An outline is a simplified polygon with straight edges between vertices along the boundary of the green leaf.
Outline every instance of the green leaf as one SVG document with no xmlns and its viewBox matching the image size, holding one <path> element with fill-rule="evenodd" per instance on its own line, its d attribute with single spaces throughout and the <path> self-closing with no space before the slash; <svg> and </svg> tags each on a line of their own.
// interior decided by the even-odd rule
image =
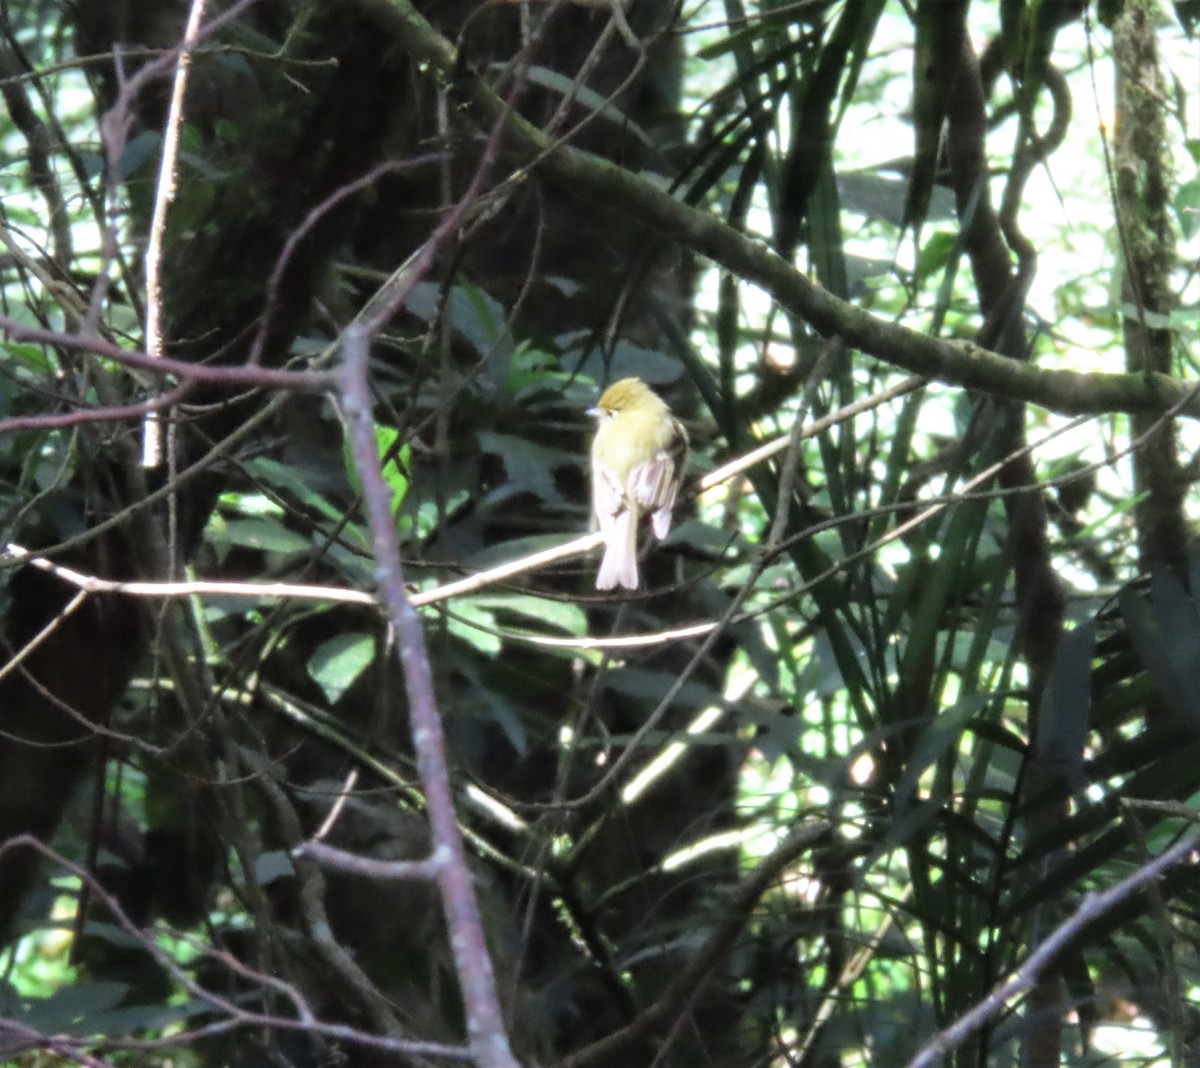
<svg viewBox="0 0 1200 1068">
<path fill-rule="evenodd" d="M 524 69 L 524 76 L 532 83 L 541 86 L 565 98 L 569 98 L 597 116 L 617 126 L 620 132 L 631 134 L 648 147 L 654 146 L 651 138 L 627 113 L 615 105 L 612 97 L 597 92 L 574 79 L 543 66 L 534 64 Z M 499 74 L 506 73 L 509 65 L 505 63 L 492 64 L 492 71 Z"/>
<path fill-rule="evenodd" d="M 172 245 L 184 244 L 203 227 L 212 214 L 218 186 L 218 180 L 192 181 L 183 184 L 169 215 L 166 230 L 167 242 Z"/>
<path fill-rule="evenodd" d="M 307 551 L 312 546 L 307 538 L 291 530 L 277 519 L 270 517 L 222 520 L 214 518 L 209 527 L 209 540 L 216 545 L 238 545 L 262 551 L 288 554 Z"/>
<path fill-rule="evenodd" d="M 1193 600 L 1200 598 L 1200 544 L 1194 543 L 1189 547 L 1188 558 L 1188 578 L 1189 586 Z"/>
<path fill-rule="evenodd" d="M 80 1029 L 80 1033 L 112 1036 L 133 1034 L 150 1030 L 160 1031 L 168 1026 L 211 1012 L 211 1005 L 206 1000 L 192 999 L 180 1004 L 147 1004 L 117 1007 L 90 1017 Z"/>
<path fill-rule="evenodd" d="M 1189 37 L 1195 36 L 1200 30 L 1200 0 L 1175 0 L 1174 7 L 1177 18 Z"/>
<path fill-rule="evenodd" d="M 838 193 L 841 199 L 842 209 L 871 218 L 880 218 L 897 226 L 904 220 L 904 202 L 908 183 L 897 174 L 883 174 L 874 170 L 848 170 L 838 176 Z M 937 217 L 948 218 L 952 215 L 953 204 L 946 205 L 947 192 L 938 187 L 933 196 L 937 201 Z M 934 212 L 930 211 L 930 217 L 934 216 Z"/>
<path fill-rule="evenodd" d="M 132 176 L 146 164 L 157 159 L 162 143 L 161 133 L 153 130 L 144 130 L 126 141 L 118 164 L 118 176 L 121 181 Z"/>
<path fill-rule="evenodd" d="M 684 370 L 678 360 L 663 353 L 625 341 L 618 341 L 611 353 L 603 352 L 592 344 L 592 335 L 590 331 L 580 335 L 590 354 L 579 370 L 597 383 L 612 382 L 630 375 L 636 375 L 652 385 L 665 385 L 678 381 Z M 560 343 L 569 341 L 563 338 Z"/>
<path fill-rule="evenodd" d="M 411 463 L 412 447 L 408 444 L 399 444 L 400 434 L 398 430 L 388 426 L 376 425 L 377 450 L 382 464 L 381 473 L 391 492 L 391 514 L 395 517 L 406 498 L 411 484 Z"/>
<path fill-rule="evenodd" d="M 1200 733 L 1200 704 L 1196 697 L 1195 680 L 1200 677 L 1200 637 L 1195 620 L 1195 612 L 1178 582 L 1169 572 L 1159 568 L 1152 577 L 1150 601 L 1130 588 L 1123 589 L 1117 598 L 1134 650 L 1167 703 L 1196 730 Z"/>
<path fill-rule="evenodd" d="M 285 490 L 294 496 L 297 501 L 333 521 L 340 522 L 344 513 L 319 493 L 315 491 L 296 468 L 267 457 L 257 457 L 247 464 L 248 471 L 257 478 L 279 489 Z"/>
<path fill-rule="evenodd" d="M 571 381 L 571 377 L 560 368 L 557 355 L 538 348 L 527 341 L 521 341 L 513 351 L 505 384 L 505 392 L 514 397 L 528 396 L 543 391 L 559 395 Z"/>
<path fill-rule="evenodd" d="M 746 699 L 735 705 L 735 712 L 740 726 L 750 726 L 754 728 L 752 744 L 771 765 L 781 757 L 797 750 L 806 725 L 790 706 L 774 705 L 766 702 L 756 703 L 751 699 Z"/>
<path fill-rule="evenodd" d="M 373 635 L 362 633 L 351 633 L 339 635 L 321 644 L 308 661 L 307 672 L 320 687 L 329 701 L 335 703 L 371 663 L 375 656 L 375 639 Z"/>
<path fill-rule="evenodd" d="M 501 638 L 494 632 L 499 629 L 493 613 L 467 598 L 460 601 L 455 600 L 453 611 L 446 611 L 447 627 L 451 633 L 473 647 L 489 656 L 494 656 L 500 652 L 502 645 Z"/>
<path fill-rule="evenodd" d="M 281 878 L 286 878 L 295 875 L 295 868 L 288 852 L 276 850 L 259 855 L 256 859 L 254 865 L 255 881 L 261 886 L 267 885 Z"/>
<path fill-rule="evenodd" d="M 1172 207 L 1176 213 L 1181 231 L 1185 238 L 1191 239 L 1200 227 L 1200 176 L 1180 185 L 1172 199 Z"/>
<path fill-rule="evenodd" d="M 524 493 L 530 493 L 547 504 L 563 505 L 567 503 L 554 481 L 553 473 L 556 468 L 571 462 L 575 458 L 561 450 L 540 445 L 526 438 L 483 430 L 478 436 L 481 451 L 500 457 L 509 480 L 488 495 L 491 504 Z"/>
<path fill-rule="evenodd" d="M 540 534 L 516 538 L 483 547 L 465 557 L 465 562 L 472 568 L 483 569 L 521 557 L 556 547 L 562 544 L 562 536 L 558 534 Z M 585 521 L 581 517 L 581 529 Z"/>
<path fill-rule="evenodd" d="M 393 516 L 397 514 L 407 496 L 411 483 L 411 444 L 399 444 L 400 432 L 393 427 L 375 424 L 376 453 L 381 465 L 381 474 L 391 493 L 390 509 Z M 362 486 L 352 452 L 348 435 L 343 440 L 343 457 L 348 477 L 357 491 L 362 492 Z"/>
<path fill-rule="evenodd" d="M 460 610 L 464 604 L 471 604 L 477 608 L 497 613 L 510 612 L 544 624 L 572 636 L 581 636 L 587 633 L 587 614 L 577 605 L 562 601 L 551 600 L 530 595 L 487 593 L 458 599 L 454 603 L 455 611 Z"/>
<path fill-rule="evenodd" d="M 1151 576 L 1151 600 L 1157 621 L 1165 642 L 1164 652 L 1176 676 L 1188 696 L 1188 705 L 1200 722 L 1200 704 L 1195 697 L 1195 685 L 1200 676 L 1200 622 L 1195 605 L 1184 586 L 1168 568 L 1155 568 Z"/>
<path fill-rule="evenodd" d="M 127 983 L 102 981 L 77 983 L 64 987 L 48 998 L 34 1001 L 29 1007 L 25 1022 L 44 1033 L 86 1033 L 91 1031 L 90 1021 L 96 1014 L 118 1006 L 130 989 Z"/>
<path fill-rule="evenodd" d="M 84 926 L 84 934 L 89 938 L 95 938 L 121 950 L 134 950 L 145 949 L 139 938 L 116 924 L 93 920 L 88 920 Z"/>
<path fill-rule="evenodd" d="M 24 366 L 24 368 L 34 372 L 38 377 L 53 376 L 56 371 L 56 364 L 47 348 L 40 345 L 16 342 L 9 340 L 0 344 L 0 350 L 9 358 Z M 20 370 L 10 365 L 10 373 Z"/>
<path fill-rule="evenodd" d="M 602 681 L 604 687 L 627 697 L 654 702 L 660 700 L 676 681 L 672 673 L 644 668 L 627 666 L 623 670 L 606 674 Z M 674 707 L 692 710 L 723 702 L 723 695 L 704 683 L 692 680 L 685 683 L 674 698 Z"/>
<path fill-rule="evenodd" d="M 277 501 L 263 493 L 245 493 L 236 491 L 221 494 L 219 500 L 222 510 L 235 512 L 242 515 L 282 517 L 286 512 Z"/>
<path fill-rule="evenodd" d="M 916 265 L 916 274 L 919 279 L 927 279 L 948 263 L 957 243 L 957 238 L 952 232 L 936 231 L 923 244 Z"/>
<path fill-rule="evenodd" d="M 441 313 L 448 317 L 449 324 L 480 356 L 492 354 L 499 344 L 499 355 L 508 358 L 508 346 L 501 342 L 500 331 L 506 318 L 503 306 L 478 288 L 465 283 L 455 286 L 443 304 L 442 287 L 429 283 L 418 283 L 405 300 L 406 309 L 429 323 Z"/>
<path fill-rule="evenodd" d="M 979 693 L 969 695 L 948 708 L 938 712 L 922 732 L 914 746 L 896 787 L 895 804 L 898 812 L 903 811 L 915 795 L 920 778 L 931 767 L 953 746 L 957 743 L 971 717 L 985 707 L 991 698 L 988 694 Z"/>
<path fill-rule="evenodd" d="M 1078 790 L 1084 788 L 1083 769 L 1084 750 L 1091 719 L 1092 698 L 1091 681 L 1093 652 L 1095 643 L 1095 622 L 1089 619 L 1064 634 L 1054 655 L 1042 702 L 1038 740 L 1039 751 L 1067 776 L 1071 787 Z"/>
</svg>

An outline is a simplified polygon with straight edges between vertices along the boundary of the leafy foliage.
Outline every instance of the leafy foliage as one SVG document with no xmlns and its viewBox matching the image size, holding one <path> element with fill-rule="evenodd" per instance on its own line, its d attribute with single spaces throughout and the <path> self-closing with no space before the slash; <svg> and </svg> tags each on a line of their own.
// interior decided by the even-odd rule
<svg viewBox="0 0 1200 1068">
<path fill-rule="evenodd" d="M 149 473 L 138 466 L 139 403 L 176 382 L 118 358 L 141 345 L 148 293 L 139 259 L 150 229 L 167 100 L 156 80 L 120 96 L 139 64 L 180 40 L 182 21 L 132 0 L 122 22 L 141 51 L 114 75 L 115 13 L 97 0 L 63 11 L 23 2 L 4 11 L 5 176 L 0 442 L 7 664 L 0 682 L 0 912 L 8 947 L 0 1018 L 22 1058 L 89 1050 L 116 1063 L 144 1063 L 166 1044 L 195 1064 L 374 1056 L 411 1064 L 465 1039 L 459 975 L 435 886 L 322 868 L 296 847 L 315 839 L 377 861 L 421 861 L 432 847 L 393 636 L 370 595 L 380 571 L 336 397 L 268 376 L 331 367 L 345 326 L 400 293 L 371 354 L 378 450 L 412 600 L 420 607 L 497 981 L 522 1063 L 904 1064 L 1021 966 L 1087 892 L 1110 886 L 1175 840 L 1199 791 L 1200 553 L 1187 545 L 1195 411 L 1154 409 L 1131 386 L 1098 415 L 1078 398 L 1101 370 L 1193 383 L 1197 178 L 1191 88 L 1169 74 L 1197 22 L 1184 2 L 1168 26 L 1153 5 L 958 2 L 630 6 L 626 31 L 607 7 L 425 4 L 432 26 L 405 4 L 255 5 L 205 39 L 193 62 L 176 196 L 163 237 L 167 357 L 240 375 L 194 381 L 164 407 L 170 463 Z M 1063 953 L 947 1056 L 953 1064 L 1187 1063 L 1200 1043 L 1194 878 L 1180 869 L 1075 933 Z M 587 528 L 586 410 L 603 384 L 633 373 L 655 386 L 688 424 L 696 451 L 676 528 L 645 562 L 645 592 L 621 602 L 594 593 L 592 561 L 560 560 L 489 577 L 489 569 L 559 545 Z M 762 245 L 879 324 L 858 350 L 735 272 Z M 948 342 L 940 378 L 910 379 L 893 324 Z M 531 125 L 593 154 L 534 153 L 515 116 L 501 151 L 485 149 L 501 99 Z M 1012 393 L 965 391 L 954 361 L 988 351 L 1012 363 Z M 716 240 L 645 208 L 661 190 L 727 225 Z M 1059 370 L 1048 408 L 1021 404 L 1018 376 L 1038 366 Z M 202 585 L 79 592 L 56 566 L 108 580 Z M 1092 136 L 1094 97 L 1112 82 L 1119 129 L 1111 142 Z M 1144 86 L 1167 138 L 1125 134 Z M 720 464 L 778 438 L 773 457 L 700 484 Z M 440 228 L 464 199 L 463 225 Z"/>
</svg>

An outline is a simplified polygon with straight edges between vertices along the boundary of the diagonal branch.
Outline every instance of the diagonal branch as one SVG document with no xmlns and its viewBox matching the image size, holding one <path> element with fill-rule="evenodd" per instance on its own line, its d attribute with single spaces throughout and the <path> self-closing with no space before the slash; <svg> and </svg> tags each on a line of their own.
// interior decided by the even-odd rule
<svg viewBox="0 0 1200 1068">
<path fill-rule="evenodd" d="M 1038 368 L 1005 358 L 975 344 L 936 338 L 876 317 L 826 291 L 770 249 L 709 214 L 681 202 L 638 175 L 590 153 L 556 141 L 512 110 L 407 0 L 355 0 L 360 9 L 395 34 L 414 59 L 427 66 L 430 76 L 448 81 L 472 104 L 481 125 L 506 121 L 505 149 L 525 167 L 538 166 L 546 175 L 576 193 L 589 195 L 609 209 L 632 213 L 660 233 L 705 256 L 765 290 L 785 309 L 803 319 L 825 337 L 839 337 L 847 344 L 892 365 L 932 379 L 1038 405 L 1068 415 L 1120 412 L 1159 414 L 1185 400 L 1179 414 L 1200 419 L 1200 399 L 1189 397 L 1190 386 L 1163 373 L 1088 373 Z"/>
<path fill-rule="evenodd" d="M 649 1039 L 677 1013 L 684 1010 L 700 990 L 713 970 L 727 955 L 742 932 L 758 902 L 780 876 L 796 859 L 830 832 L 830 826 L 822 821 L 798 826 L 744 879 L 724 908 L 721 921 L 710 933 L 696 954 L 659 998 L 628 1025 L 558 1062 L 557 1068 L 589 1068 L 594 1065 L 618 1063 L 639 1045 Z"/>
</svg>

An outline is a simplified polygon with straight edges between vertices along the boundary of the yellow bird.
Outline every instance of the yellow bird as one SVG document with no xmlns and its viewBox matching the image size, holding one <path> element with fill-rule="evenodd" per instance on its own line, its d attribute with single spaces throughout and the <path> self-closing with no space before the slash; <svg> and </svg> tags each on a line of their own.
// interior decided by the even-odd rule
<svg viewBox="0 0 1200 1068">
<path fill-rule="evenodd" d="M 637 377 L 620 380 L 605 390 L 589 413 L 599 421 L 591 450 L 593 508 L 606 546 L 596 580 L 596 589 L 609 590 L 619 586 L 634 590 L 639 586 L 637 540 L 640 518 L 649 514 L 654 535 L 661 540 L 668 534 L 689 443 L 685 430 L 662 399 Z"/>
</svg>

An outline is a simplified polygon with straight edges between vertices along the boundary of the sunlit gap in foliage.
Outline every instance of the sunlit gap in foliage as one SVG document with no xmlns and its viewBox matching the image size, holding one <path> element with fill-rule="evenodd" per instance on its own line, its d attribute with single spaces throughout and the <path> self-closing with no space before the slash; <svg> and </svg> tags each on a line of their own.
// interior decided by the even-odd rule
<svg viewBox="0 0 1200 1068">
<path fill-rule="evenodd" d="M 50 881 L 56 892 L 47 923 L 16 941 L 0 956 L 0 971 L 20 996 L 43 998 L 76 981 L 76 968 L 69 962 L 80 891 L 80 879 L 72 875 L 56 877 Z"/>
<path fill-rule="evenodd" d="M 670 743 L 629 781 L 622 790 L 621 799 L 626 804 L 632 803 L 657 780 L 668 773 L 673 766 L 685 755 L 689 742 L 685 741 L 676 741 Z M 722 716 L 723 710 L 715 705 L 703 710 L 686 728 L 685 734 L 694 738 L 712 728 Z"/>
</svg>

